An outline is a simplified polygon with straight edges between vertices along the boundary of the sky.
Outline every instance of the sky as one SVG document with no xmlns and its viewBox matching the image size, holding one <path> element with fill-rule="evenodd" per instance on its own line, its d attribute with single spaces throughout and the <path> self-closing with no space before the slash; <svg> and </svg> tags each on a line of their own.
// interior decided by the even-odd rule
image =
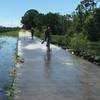
<svg viewBox="0 0 100 100">
<path fill-rule="evenodd" d="M 81 1 L 79 0 L 0 0 L 0 25 L 13 27 L 14 26 L 21 26 L 20 19 L 21 21 L 21 18 L 25 13 L 27 11 L 30 9 L 35 9 L 39 11 L 41 13 L 45 13 L 45 14 L 49 12 L 59 13 L 63 15 L 67 14 L 71 14 L 75 9 L 79 3 Z"/>
</svg>

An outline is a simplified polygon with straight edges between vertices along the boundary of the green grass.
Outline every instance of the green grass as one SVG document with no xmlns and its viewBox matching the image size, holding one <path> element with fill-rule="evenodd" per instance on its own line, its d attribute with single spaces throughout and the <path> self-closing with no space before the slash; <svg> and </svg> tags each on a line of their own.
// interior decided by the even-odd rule
<svg viewBox="0 0 100 100">
<path fill-rule="evenodd" d="M 4 32 L 2 32 L 0 34 L 0 36 L 7 36 L 18 37 L 18 34 L 19 30 L 14 31 Z"/>
<path fill-rule="evenodd" d="M 67 40 L 66 36 L 58 35 L 53 35 L 51 36 L 52 40 L 52 43 L 60 45 L 67 45 Z"/>
<path fill-rule="evenodd" d="M 100 42 L 90 42 L 89 41 L 88 46 L 85 50 L 86 51 L 93 55 L 98 56 L 100 57 Z M 66 36 L 56 35 L 52 35 L 52 41 L 55 45 L 56 44 L 60 45 L 58 44 L 62 45 L 63 45 L 63 44 L 67 46 L 71 49 L 72 48 L 68 45 L 70 41 L 69 40 Z"/>
<path fill-rule="evenodd" d="M 100 42 L 90 42 L 88 45 L 88 50 L 87 48 L 88 52 L 90 52 L 92 54 L 100 57 Z"/>
</svg>

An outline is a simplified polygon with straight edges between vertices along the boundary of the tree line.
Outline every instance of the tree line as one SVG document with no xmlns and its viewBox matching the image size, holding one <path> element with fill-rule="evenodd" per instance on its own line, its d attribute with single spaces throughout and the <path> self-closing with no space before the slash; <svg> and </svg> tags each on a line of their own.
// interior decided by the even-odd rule
<svg viewBox="0 0 100 100">
<path fill-rule="evenodd" d="M 11 31 L 15 31 L 21 29 L 18 27 L 8 27 L 0 26 L 0 33 L 9 32 Z"/>
<path fill-rule="evenodd" d="M 23 26 L 23 28 L 27 29 L 31 29 L 31 27 L 36 28 L 40 30 L 43 30 L 46 25 L 49 24 L 51 25 L 53 32 L 53 34 L 61 35 L 72 36 L 76 34 L 79 35 L 81 34 L 85 36 L 91 41 L 99 41 L 100 39 L 100 7 L 97 7 L 97 4 L 100 2 L 96 0 L 81 0 L 80 4 L 79 4 L 75 10 L 75 11 L 72 12 L 72 14 L 61 15 L 58 13 L 54 13 L 50 12 L 46 14 L 41 13 L 40 14 L 37 10 L 33 9 L 28 10 L 24 15 L 21 20 L 21 22 Z"/>
</svg>

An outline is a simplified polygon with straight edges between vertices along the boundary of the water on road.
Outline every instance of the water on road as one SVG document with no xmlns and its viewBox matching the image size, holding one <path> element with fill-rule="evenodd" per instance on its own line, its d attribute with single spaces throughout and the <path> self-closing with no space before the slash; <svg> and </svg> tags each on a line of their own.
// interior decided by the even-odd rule
<svg viewBox="0 0 100 100">
<path fill-rule="evenodd" d="M 41 40 L 34 38 L 34 40 L 31 40 L 30 33 L 26 32 L 27 33 L 20 32 L 19 42 L 18 46 L 20 47 L 18 48 L 20 57 L 24 59 L 24 63 L 20 64 L 17 65 L 18 69 L 17 82 L 17 87 L 16 91 L 17 95 L 15 96 L 15 100 L 100 100 L 100 67 L 93 64 L 87 61 L 81 59 L 72 55 L 66 51 L 63 50 L 59 47 L 52 45 L 51 46 L 52 51 L 50 52 L 47 51 L 45 45 L 46 44 L 41 44 Z"/>
</svg>

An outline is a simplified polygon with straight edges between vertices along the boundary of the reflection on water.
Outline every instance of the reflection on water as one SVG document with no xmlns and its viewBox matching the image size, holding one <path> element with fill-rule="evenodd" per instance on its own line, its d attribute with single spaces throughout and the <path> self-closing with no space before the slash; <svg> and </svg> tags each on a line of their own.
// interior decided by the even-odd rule
<svg viewBox="0 0 100 100">
<path fill-rule="evenodd" d="M 45 56 L 44 55 L 45 68 L 45 72 L 44 70 L 45 74 L 45 75 L 48 79 L 50 77 L 51 71 L 51 51 L 50 53 L 47 49 Z"/>
<path fill-rule="evenodd" d="M 3 97 L 4 93 L 3 89 L 4 85 L 8 83 L 9 81 L 11 68 L 14 66 L 14 60 L 16 48 L 17 38 L 12 37 L 2 36 L 1 38 L 0 36 L 0 100 L 1 100 L 2 97 L 3 99 L 2 95 Z"/>
</svg>

